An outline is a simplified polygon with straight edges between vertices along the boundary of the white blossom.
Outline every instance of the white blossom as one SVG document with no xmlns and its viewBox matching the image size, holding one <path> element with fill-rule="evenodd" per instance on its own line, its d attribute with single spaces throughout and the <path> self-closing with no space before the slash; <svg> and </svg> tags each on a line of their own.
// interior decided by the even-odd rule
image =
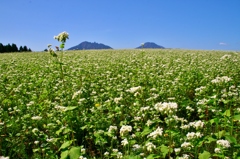
<svg viewBox="0 0 240 159">
<path fill-rule="evenodd" d="M 39 116 L 34 116 L 30 119 L 35 120 L 41 120 L 43 118 Z"/>
<path fill-rule="evenodd" d="M 154 139 L 156 139 L 156 137 L 161 136 L 162 136 L 163 130 L 163 128 L 159 128 L 159 126 L 155 131 L 151 133 L 147 136 L 148 138 L 151 137 Z"/>
<path fill-rule="evenodd" d="M 125 91 L 132 93 L 134 93 L 141 89 L 141 86 L 137 86 L 139 87 L 133 87 Z"/>
<path fill-rule="evenodd" d="M 214 151 L 216 153 L 221 153 L 221 149 L 219 148 L 215 148 Z"/>
<path fill-rule="evenodd" d="M 217 140 L 217 144 L 222 146 L 223 147 L 227 148 L 231 147 L 229 141 L 227 140 L 222 140 L 224 139 L 220 140 Z"/>
<path fill-rule="evenodd" d="M 171 102 L 167 103 L 165 102 L 163 103 L 159 103 L 155 104 L 154 108 L 158 111 L 164 114 L 172 114 L 177 111 L 177 107 L 178 107 L 177 103 Z"/>
<path fill-rule="evenodd" d="M 121 145 L 126 146 L 128 143 L 128 141 L 129 140 L 125 139 L 121 141 Z"/>
<path fill-rule="evenodd" d="M 123 125 L 120 130 L 120 134 L 122 137 L 125 133 L 133 131 L 132 130 L 132 126 L 124 125 Z"/>
<path fill-rule="evenodd" d="M 151 151 L 157 147 L 151 142 L 149 142 L 145 145 L 147 149 L 149 152 L 153 152 Z"/>
</svg>

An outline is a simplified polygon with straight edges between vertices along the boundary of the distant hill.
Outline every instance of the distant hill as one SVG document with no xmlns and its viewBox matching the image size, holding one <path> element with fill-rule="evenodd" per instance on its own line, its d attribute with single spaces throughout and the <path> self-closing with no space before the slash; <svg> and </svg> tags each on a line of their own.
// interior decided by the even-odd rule
<svg viewBox="0 0 240 159">
<path fill-rule="evenodd" d="M 156 44 L 152 42 L 148 42 L 144 43 L 144 44 L 145 45 L 137 47 L 136 49 L 146 48 L 150 48 L 155 49 L 155 48 L 164 49 L 164 47 Z"/>
<path fill-rule="evenodd" d="M 81 43 L 80 44 L 70 48 L 67 50 L 82 50 L 97 49 L 112 49 L 111 47 L 103 44 L 94 42 L 93 43 L 85 41 Z"/>
</svg>

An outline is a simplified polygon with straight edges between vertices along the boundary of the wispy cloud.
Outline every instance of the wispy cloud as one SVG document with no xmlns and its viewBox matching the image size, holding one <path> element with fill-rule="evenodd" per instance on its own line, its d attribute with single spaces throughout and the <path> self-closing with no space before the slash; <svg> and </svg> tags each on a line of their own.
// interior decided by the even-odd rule
<svg viewBox="0 0 240 159">
<path fill-rule="evenodd" d="M 219 45 L 223 45 L 226 46 L 227 44 L 228 43 L 220 42 Z"/>
</svg>

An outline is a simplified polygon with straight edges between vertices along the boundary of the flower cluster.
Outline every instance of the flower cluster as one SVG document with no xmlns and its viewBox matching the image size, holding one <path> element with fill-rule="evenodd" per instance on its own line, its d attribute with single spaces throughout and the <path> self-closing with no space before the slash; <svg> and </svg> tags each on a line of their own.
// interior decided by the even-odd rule
<svg viewBox="0 0 240 159">
<path fill-rule="evenodd" d="M 217 77 L 210 82 L 214 83 L 226 83 L 232 80 L 232 79 L 226 76 L 222 76 L 224 77 Z"/>
<path fill-rule="evenodd" d="M 65 43 L 68 38 L 69 40 L 69 34 L 68 33 L 64 31 L 64 32 L 61 33 L 56 36 L 54 36 L 54 39 L 58 40 L 60 42 Z"/>
<path fill-rule="evenodd" d="M 204 135 L 199 132 L 194 133 L 196 132 L 189 132 L 191 133 L 187 132 L 189 133 L 185 136 L 187 136 L 187 140 L 196 139 L 196 138 L 200 138 Z"/>
<path fill-rule="evenodd" d="M 154 139 L 159 136 L 162 136 L 163 130 L 163 128 L 159 128 L 159 126 L 155 131 L 151 133 L 147 136 L 148 138 L 152 137 Z"/>
<path fill-rule="evenodd" d="M 154 150 L 152 149 L 156 149 L 156 146 L 151 142 L 149 142 L 145 145 L 148 151 L 151 152 Z"/>
<path fill-rule="evenodd" d="M 137 86 L 139 87 L 133 87 L 125 91 L 132 93 L 134 93 L 141 89 L 141 86 Z"/>
<path fill-rule="evenodd" d="M 216 143 L 221 146 L 225 148 L 227 148 L 231 147 L 231 146 L 228 140 L 222 140 L 224 139 L 220 140 L 216 140 L 218 141 Z"/>
<path fill-rule="evenodd" d="M 123 136 L 124 134 L 132 131 L 132 126 L 124 125 L 120 128 L 120 135 Z"/>
<path fill-rule="evenodd" d="M 164 114 L 172 114 L 177 111 L 177 107 L 178 107 L 177 103 L 171 102 L 168 103 L 166 102 L 162 103 L 159 103 L 155 104 L 154 108 L 158 111 Z"/>
</svg>

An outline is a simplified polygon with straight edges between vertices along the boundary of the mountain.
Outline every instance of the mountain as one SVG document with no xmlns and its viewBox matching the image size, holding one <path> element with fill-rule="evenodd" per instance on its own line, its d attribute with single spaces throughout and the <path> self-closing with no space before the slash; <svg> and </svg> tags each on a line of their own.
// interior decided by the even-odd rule
<svg viewBox="0 0 240 159">
<path fill-rule="evenodd" d="M 152 42 L 148 42 L 144 43 L 143 47 L 142 45 L 136 48 L 136 49 L 147 48 L 158 49 L 156 48 L 163 49 L 164 49 L 164 47 L 156 44 Z"/>
<path fill-rule="evenodd" d="M 89 42 L 85 41 L 81 43 L 80 44 L 70 48 L 67 50 L 82 50 L 97 49 L 112 49 L 112 48 L 106 45 L 99 43 L 94 42 L 94 43 Z"/>
</svg>

